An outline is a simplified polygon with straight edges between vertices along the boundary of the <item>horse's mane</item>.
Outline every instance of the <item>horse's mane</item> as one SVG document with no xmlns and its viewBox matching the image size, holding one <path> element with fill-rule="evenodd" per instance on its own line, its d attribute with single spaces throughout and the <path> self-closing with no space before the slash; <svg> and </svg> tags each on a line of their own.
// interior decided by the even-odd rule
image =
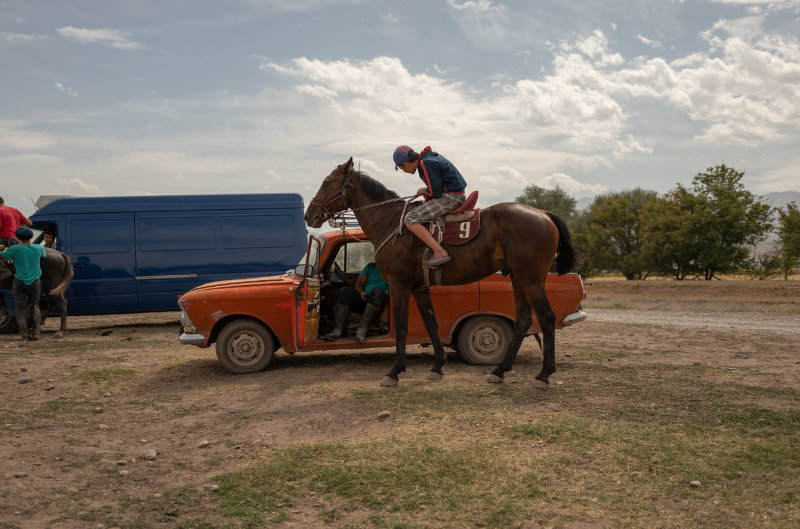
<svg viewBox="0 0 800 529">
<path fill-rule="evenodd" d="M 358 180 L 360 189 L 369 197 L 377 202 L 400 197 L 397 193 L 388 189 L 380 182 L 371 177 L 367 174 L 359 170 L 351 169 L 350 177 Z"/>
</svg>

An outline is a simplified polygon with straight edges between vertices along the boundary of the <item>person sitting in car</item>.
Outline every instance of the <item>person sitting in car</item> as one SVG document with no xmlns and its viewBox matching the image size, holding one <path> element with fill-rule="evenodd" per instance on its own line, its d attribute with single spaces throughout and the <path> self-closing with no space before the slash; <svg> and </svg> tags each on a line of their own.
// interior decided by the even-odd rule
<svg viewBox="0 0 800 529">
<path fill-rule="evenodd" d="M 345 330 L 350 312 L 362 313 L 361 321 L 354 338 L 359 342 L 363 342 L 370 326 L 383 309 L 386 301 L 386 294 L 388 290 L 388 284 L 381 276 L 375 263 L 371 262 L 363 268 L 356 282 L 355 287 L 345 286 L 338 293 L 334 310 L 335 328 L 321 338 L 331 341 L 346 335 Z"/>
</svg>

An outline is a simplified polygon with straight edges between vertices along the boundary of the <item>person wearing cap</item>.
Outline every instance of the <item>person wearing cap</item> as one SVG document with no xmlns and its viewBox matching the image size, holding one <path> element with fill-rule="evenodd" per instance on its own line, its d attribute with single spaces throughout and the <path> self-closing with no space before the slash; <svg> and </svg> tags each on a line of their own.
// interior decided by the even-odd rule
<svg viewBox="0 0 800 529">
<path fill-rule="evenodd" d="M 426 203 L 409 211 L 404 220 L 406 227 L 433 250 L 433 256 L 426 262 L 430 266 L 438 266 L 448 262 L 452 259 L 430 233 L 422 223 L 436 220 L 461 205 L 465 199 L 466 181 L 454 164 L 427 145 L 419 154 L 407 145 L 401 145 L 396 148 L 393 155 L 395 170 L 400 169 L 409 174 L 417 173 L 425 185 L 417 191 L 416 195 L 424 197 Z"/>
<path fill-rule="evenodd" d="M 5 205 L 2 197 L 0 197 L 0 245 L 9 246 L 17 243 L 15 236 L 16 230 L 21 226 L 32 226 L 32 222 L 27 218 L 18 210 L 10 206 Z"/>
<path fill-rule="evenodd" d="M 13 259 L 15 267 L 13 290 L 14 300 L 16 307 L 16 319 L 23 341 L 38 340 L 41 321 L 41 314 L 39 308 L 39 301 L 42 289 L 41 277 L 42 273 L 40 260 L 46 258 L 46 251 L 43 246 L 30 243 L 34 233 L 29 227 L 19 227 L 15 232 L 16 238 L 21 242 L 5 249 L 5 245 L 0 245 L 0 254 L 5 259 Z M 29 323 L 27 316 L 30 310 L 32 317 Z"/>
</svg>

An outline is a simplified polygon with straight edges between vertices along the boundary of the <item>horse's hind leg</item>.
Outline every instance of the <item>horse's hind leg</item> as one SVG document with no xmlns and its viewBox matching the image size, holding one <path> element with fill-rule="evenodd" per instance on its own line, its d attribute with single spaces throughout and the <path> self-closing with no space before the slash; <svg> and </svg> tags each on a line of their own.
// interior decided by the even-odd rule
<svg viewBox="0 0 800 529">
<path fill-rule="evenodd" d="M 524 288 L 512 277 L 512 283 L 514 294 L 515 310 L 516 314 L 513 338 L 507 349 L 501 362 L 492 372 L 488 378 L 488 382 L 493 383 L 502 383 L 505 372 L 510 370 L 524 338 L 533 321 L 531 313 L 531 307 L 525 294 Z"/>
<path fill-rule="evenodd" d="M 442 368 L 446 363 L 446 354 L 438 332 L 438 325 L 429 291 L 426 287 L 426 289 L 414 291 L 414 297 L 435 352 L 435 361 L 428 378 L 431 380 L 440 380 L 443 376 Z"/>
<path fill-rule="evenodd" d="M 531 287 L 528 291 L 530 300 L 536 313 L 543 337 L 543 362 L 542 369 L 535 379 L 547 385 L 549 376 L 556 371 L 555 356 L 555 315 L 547 297 L 544 284 Z"/>
</svg>

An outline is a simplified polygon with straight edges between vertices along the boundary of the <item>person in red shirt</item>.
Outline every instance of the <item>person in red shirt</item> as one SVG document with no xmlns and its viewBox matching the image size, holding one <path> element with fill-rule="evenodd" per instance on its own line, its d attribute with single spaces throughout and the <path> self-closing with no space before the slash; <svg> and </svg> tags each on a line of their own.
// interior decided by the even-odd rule
<svg viewBox="0 0 800 529">
<path fill-rule="evenodd" d="M 33 223 L 18 210 L 10 206 L 5 205 L 2 197 L 0 197 L 0 245 L 9 246 L 16 244 L 19 242 L 16 238 L 16 230 L 21 226 L 31 227 Z"/>
</svg>

